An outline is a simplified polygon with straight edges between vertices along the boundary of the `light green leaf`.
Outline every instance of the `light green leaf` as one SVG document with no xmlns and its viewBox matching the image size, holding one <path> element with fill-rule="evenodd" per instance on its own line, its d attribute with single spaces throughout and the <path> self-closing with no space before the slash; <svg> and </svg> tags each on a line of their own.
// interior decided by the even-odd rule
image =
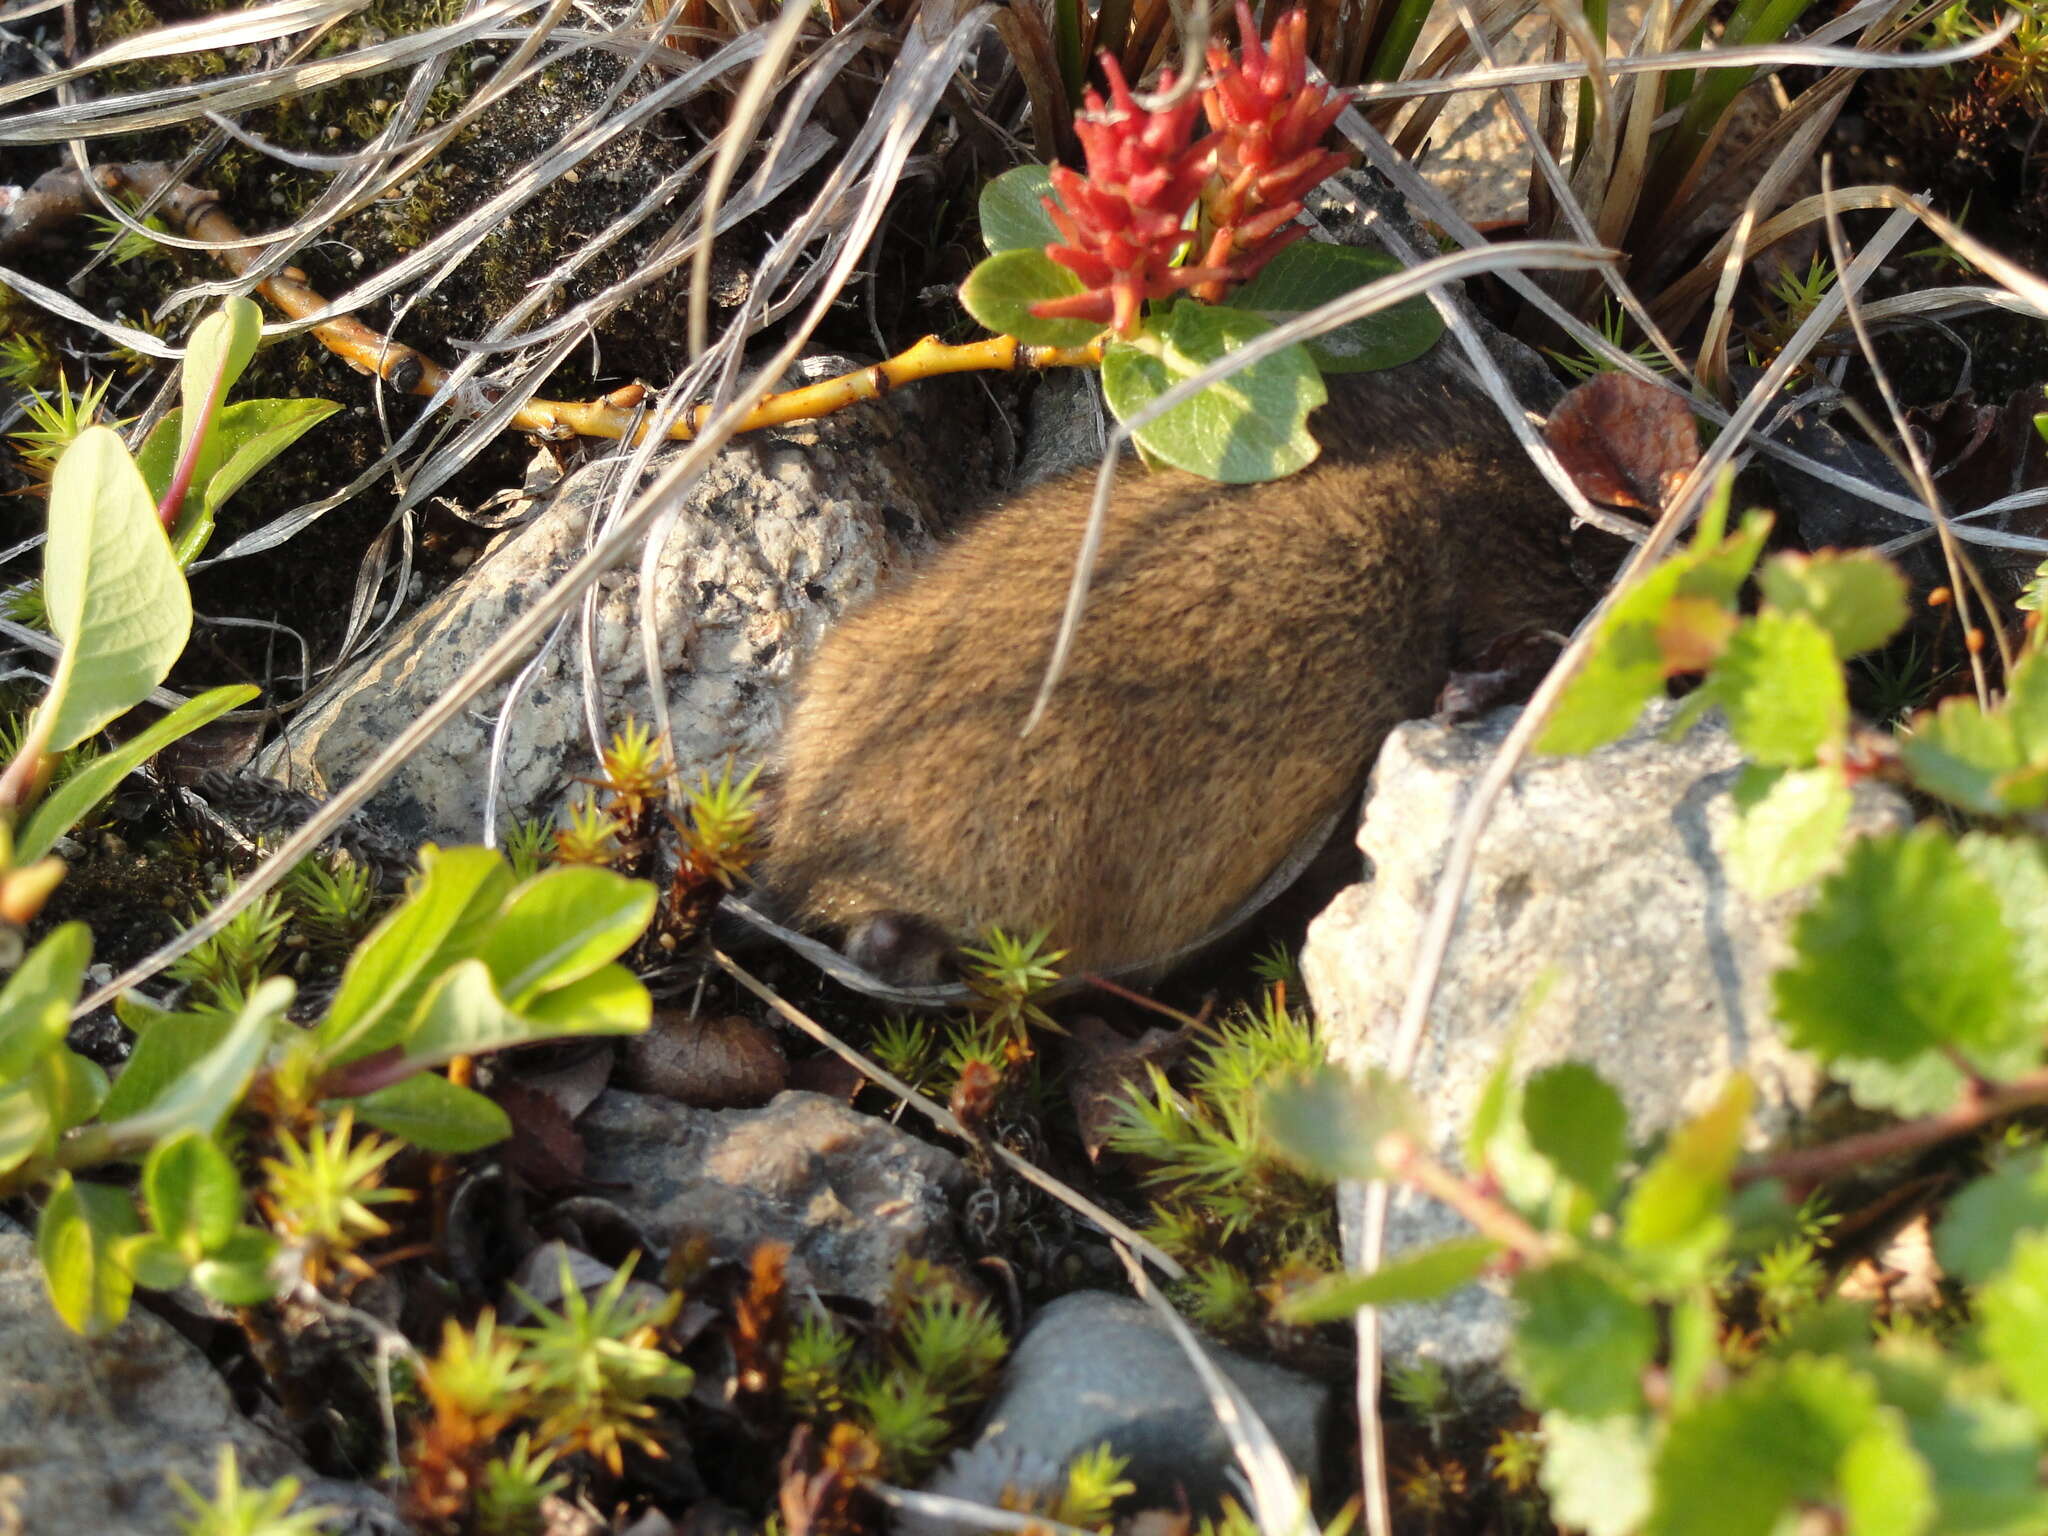
<svg viewBox="0 0 2048 1536">
<path fill-rule="evenodd" d="M 447 1155 L 471 1153 L 510 1137 L 512 1126 L 504 1110 L 488 1098 L 431 1072 L 423 1072 L 353 1101 L 360 1120 L 432 1152 Z"/>
<path fill-rule="evenodd" d="M 1977 1374 L 1961 1372 L 1929 1341 L 1914 1344 L 1895 1338 L 1869 1366 L 1885 1399 L 1905 1416 L 1913 1448 L 1933 1472 L 1941 1509 L 1937 1527 L 1943 1536 L 2035 1536 L 2048 1528 L 2048 1492 L 2040 1484 L 2040 1430 L 2025 1408 L 1993 1393 Z"/>
<path fill-rule="evenodd" d="M 1843 1473 L 1863 1470 L 1864 1456 L 1851 1451 L 1883 1421 L 1874 1383 L 1843 1360 L 1802 1357 L 1763 1365 L 1722 1392 L 1701 1399 L 1674 1416 L 1655 1464 L 1655 1503 L 1644 1536 L 1773 1536 L 1789 1513 L 1806 1504 L 1826 1502 L 1840 1491 Z"/>
<path fill-rule="evenodd" d="M 194 697 L 120 745 L 95 758 L 64 781 L 37 806 L 16 842 L 16 862 L 27 863 L 46 854 L 60 836 L 78 823 L 132 771 L 167 746 L 232 709 L 257 697 L 260 690 L 252 685 L 226 685 Z"/>
<path fill-rule="evenodd" d="M 258 471 L 314 426 L 342 408 L 338 403 L 319 399 L 262 399 L 235 403 L 216 410 L 213 426 L 195 464 L 190 491 L 171 538 L 181 566 L 188 566 L 207 546 L 218 510 Z M 150 434 L 137 456 L 137 464 L 157 503 L 163 500 L 174 474 L 183 434 L 183 409 L 171 411 Z"/>
<path fill-rule="evenodd" d="M 156 1231 L 175 1245 L 188 1261 L 194 1261 L 223 1244 L 239 1224 L 243 1203 L 241 1183 L 232 1162 L 211 1136 L 188 1129 L 158 1142 L 144 1162 L 142 1184 L 145 1206 Z"/>
<path fill-rule="evenodd" d="M 1987 815 L 2006 815 L 2037 809 L 2048 803 L 2048 660 L 2039 650 L 2027 652 L 2010 673 L 2006 700 L 1988 714 L 1972 698 L 1945 699 L 1934 712 L 1917 715 L 1899 741 L 1899 753 L 1919 788 L 1968 810 Z"/>
<path fill-rule="evenodd" d="M 1042 164 L 1026 164 L 1003 173 L 985 184 L 978 200 L 979 220 L 984 243 L 992 254 L 1018 250 L 1042 250 L 1046 245 L 1060 242 L 1061 236 L 1042 202 L 1053 194 L 1050 168 Z"/>
<path fill-rule="evenodd" d="M 1790 770 L 1752 765 L 1745 768 L 1732 795 L 1737 814 L 1726 836 L 1726 861 L 1735 884 L 1752 897 L 1764 901 L 1809 883 L 1833 863 L 1841 848 L 1854 798 L 1838 767 L 1826 766 Z"/>
<path fill-rule="evenodd" d="M 52 631 L 65 645 L 39 714 L 49 719 L 48 750 L 58 751 L 72 747 L 147 697 L 163 681 L 185 646 L 191 623 L 190 597 L 144 482 L 117 434 L 103 426 L 83 431 L 62 454 L 51 479 L 49 535 L 45 550 L 44 595 Z"/>
<path fill-rule="evenodd" d="M 584 978 L 626 951 L 640 937 L 652 916 L 657 898 L 653 885 L 597 867 L 549 869 L 513 891 L 476 951 L 490 971 L 500 996 L 516 1011 L 525 1009 L 539 994 Z"/>
<path fill-rule="evenodd" d="M 243 1307 L 256 1305 L 280 1295 L 288 1282 L 274 1271 L 281 1244 L 269 1231 L 243 1226 L 215 1251 L 193 1267 L 191 1278 L 194 1287 L 207 1297 L 226 1306 Z"/>
<path fill-rule="evenodd" d="M 1335 1067 L 1324 1067 L 1309 1077 L 1264 1090 L 1258 1120 L 1281 1151 L 1311 1169 L 1334 1179 L 1374 1180 L 1383 1176 L 1376 1149 L 1383 1137 L 1400 1133 L 1419 1143 L 1424 1139 L 1423 1116 L 1410 1091 L 1375 1068 L 1359 1079 Z"/>
<path fill-rule="evenodd" d="M 1636 1416 L 1620 1416 L 1590 1422 L 1554 1412 L 1544 1414 L 1541 1421 L 1545 1449 L 1540 1482 L 1551 1503 L 1550 1513 L 1561 1529 L 1586 1532 L 1586 1536 L 1637 1536 L 1652 1504 L 1652 1441 L 1646 1424 Z"/>
<path fill-rule="evenodd" d="M 1647 1307 L 1626 1295 L 1590 1268 L 1572 1261 L 1558 1261 L 1525 1272 L 1515 1281 L 1514 1294 L 1519 1314 L 1509 1351 L 1509 1368 L 1530 1403 L 1587 1420 L 1638 1413 L 1643 1403 L 1641 1377 L 1658 1344 L 1656 1325 Z"/>
<path fill-rule="evenodd" d="M 2048 1232 L 2036 1230 L 2014 1236 L 2006 1266 L 1977 1292 L 1975 1302 L 1984 1352 L 1997 1368 L 2013 1395 L 2029 1408 L 2040 1425 L 2048 1428 Z"/>
<path fill-rule="evenodd" d="M 1807 615 L 1829 636 L 1837 655 L 1843 659 L 1880 646 L 1905 624 L 1908 614 L 1906 582 L 1896 566 L 1870 549 L 1804 555 L 1785 552 L 1765 564 L 1758 578 L 1765 602 L 1782 613 Z"/>
<path fill-rule="evenodd" d="M 58 1134 L 55 1118 L 45 1098 L 45 1086 L 41 1073 L 31 1073 L 27 1078 L 11 1087 L 0 1089 L 0 1174 L 10 1173 L 32 1157 L 49 1150 Z"/>
<path fill-rule="evenodd" d="M 1296 345 L 1241 370 L 1189 399 L 1133 435 L 1149 455 L 1178 468 L 1226 483 L 1254 483 L 1278 478 L 1310 464 L 1320 451 L 1306 424 L 1310 413 L 1327 400 L 1326 390 L 1310 356 Z M 1120 421 L 1127 421 L 1167 391 L 1270 329 L 1264 319 L 1235 309 L 1181 301 L 1162 317 L 1148 319 L 1134 340 L 1113 339 L 1105 349 L 1102 376 L 1106 400 Z"/>
<path fill-rule="evenodd" d="M 1848 1528 L 1858 1536 L 1921 1536 L 1933 1528 L 1938 1508 L 1932 1470 L 1916 1450 L 1906 1432 L 1901 1416 L 1892 1411 L 1880 1411 L 1871 1425 L 1849 1445 L 1835 1469 Z"/>
<path fill-rule="evenodd" d="M 1533 1074 L 1523 1088 L 1522 1117 L 1532 1148 L 1552 1163 L 1561 1174 L 1602 1202 L 1618 1181 L 1620 1164 L 1628 1149 L 1626 1110 L 1617 1092 L 1589 1066 L 1566 1061 Z"/>
<path fill-rule="evenodd" d="M 98 1065 L 74 1051 L 64 1048 L 44 1055 L 29 1075 L 38 1082 L 37 1092 L 41 1102 L 51 1115 L 55 1128 L 60 1134 L 90 1119 L 98 1113 L 109 1093 L 109 1078 Z"/>
<path fill-rule="evenodd" d="M 1085 292 L 1087 287 L 1077 275 L 1036 249 L 1018 249 L 990 256 L 976 266 L 960 288 L 960 303 L 980 324 L 999 335 L 1011 335 L 1030 345 L 1084 346 L 1104 330 L 1103 323 L 1082 319 L 1042 319 L 1031 314 L 1032 305 Z"/>
<path fill-rule="evenodd" d="M 139 1224 L 127 1193 L 107 1186 L 75 1181 L 69 1173 L 60 1173 L 52 1186 L 38 1226 L 37 1247 L 52 1305 L 69 1328 L 92 1337 L 106 1334 L 126 1316 L 134 1281 L 117 1259 L 116 1246 L 137 1231 Z"/>
<path fill-rule="evenodd" d="M 113 1155 L 143 1147 L 190 1128 L 211 1135 L 238 1102 L 265 1054 L 296 992 L 292 981 L 275 976 L 260 983 L 247 999 L 218 1044 L 158 1091 L 142 1111 L 117 1120 L 110 1117 L 91 1129 Z M 150 1042 L 170 1032 L 162 1026 L 144 1038 Z"/>
<path fill-rule="evenodd" d="M 1997 895 L 1938 826 L 1929 824 L 1908 835 L 1865 838 L 1850 847 L 1842 869 L 1823 883 L 1813 904 L 1794 925 L 1795 960 L 1773 978 L 1777 1009 L 1791 1043 L 1836 1065 L 1873 1062 L 1912 1069 L 1929 1053 L 1945 1071 L 1955 1070 L 1938 1056 L 1948 1046 L 1993 1057 L 2012 1049 L 2025 1028 L 2025 1015 L 2015 1005 L 2016 961 Z"/>
<path fill-rule="evenodd" d="M 171 1240 L 155 1233 L 138 1233 L 120 1241 L 114 1248 L 115 1261 L 127 1270 L 136 1285 L 152 1290 L 170 1290 L 184 1284 L 190 1275 L 192 1260 Z"/>
<path fill-rule="evenodd" d="M 1378 1307 L 1440 1298 L 1475 1280 L 1502 1250 L 1500 1244 L 1488 1238 L 1472 1237 L 1452 1240 L 1399 1256 L 1371 1274 L 1336 1274 L 1285 1296 L 1276 1311 L 1288 1323 L 1305 1325 L 1344 1320 L 1364 1306 Z"/>
<path fill-rule="evenodd" d="M 508 866 L 497 851 L 481 848 L 438 850 L 426 859 L 408 897 L 367 936 L 351 957 L 329 1011 L 313 1036 L 329 1064 L 338 1065 L 404 1040 L 427 990 L 454 964 L 473 953 L 515 882 Z"/>
<path fill-rule="evenodd" d="M 1848 725 L 1848 701 L 1840 662 L 1825 632 L 1809 617 L 1766 609 L 1736 630 L 1706 684 L 1728 716 L 1732 734 L 1753 761 L 1766 765 L 1800 767 L 1811 764 L 1822 747 L 1843 739 Z"/>
<path fill-rule="evenodd" d="M 2048 1230 L 2048 1153 L 2038 1148 L 2013 1156 L 1991 1173 L 1974 1181 L 1952 1200 L 1935 1233 L 1935 1251 L 1944 1270 L 1974 1284 L 1982 1284 L 2007 1264 L 2016 1240 L 2034 1228 Z"/>
<path fill-rule="evenodd" d="M 91 952 L 91 931 L 83 922 L 68 922 L 53 931 L 33 948 L 0 990 L 0 1085 L 10 1084 L 24 1075 L 35 1062 L 62 1044 L 68 1031 L 70 1010 L 77 1000 Z"/>
<path fill-rule="evenodd" d="M 143 1111 L 184 1078 L 187 1072 L 219 1046 L 235 1024 L 234 1018 L 224 1014 L 175 1013 L 160 1017 L 146 1033 L 140 1034 L 128 1061 L 123 1065 L 101 1110 L 108 1122 L 127 1119 Z"/>
<path fill-rule="evenodd" d="M 1396 259 L 1374 250 L 1308 239 L 1298 241 L 1279 252 L 1254 278 L 1231 296 L 1231 307 L 1255 313 L 1276 325 L 1404 269 Z M 1323 374 L 1376 371 L 1397 366 L 1425 354 L 1443 333 L 1443 321 L 1427 297 L 1417 297 L 1339 327 L 1303 344 Z"/>
<path fill-rule="evenodd" d="M 1643 1268 L 1660 1276 L 1666 1286 L 1683 1287 L 1698 1282 L 1725 1242 L 1731 1225 L 1723 1208 L 1754 1095 L 1750 1079 L 1739 1074 L 1730 1078 L 1714 1105 L 1671 1133 L 1664 1147 L 1626 1197 L 1622 1216 L 1621 1241 Z"/>
<path fill-rule="evenodd" d="M 192 331 L 181 370 L 181 449 L 230 391 L 253 357 L 260 339 L 261 311 L 253 301 L 237 295 L 224 301 L 220 309 L 204 317 Z"/>
<path fill-rule="evenodd" d="M 628 967 L 610 964 L 578 981 L 540 995 L 522 1012 L 540 1038 L 635 1034 L 644 1032 L 651 1024 L 652 1003 L 646 989 Z"/>
</svg>

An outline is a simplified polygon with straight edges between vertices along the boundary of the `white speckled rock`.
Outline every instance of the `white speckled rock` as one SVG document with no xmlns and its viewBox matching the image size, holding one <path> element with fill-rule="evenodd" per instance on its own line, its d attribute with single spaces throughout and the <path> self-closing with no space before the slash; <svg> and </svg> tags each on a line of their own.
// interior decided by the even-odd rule
<svg viewBox="0 0 2048 1536">
<path fill-rule="evenodd" d="M 1769 976 L 1789 958 L 1789 927 L 1807 892 L 1757 902 L 1732 885 L 1721 852 L 1742 755 L 1716 715 L 1674 744 L 1660 739 L 1675 706 L 1660 703 L 1632 735 L 1584 758 L 1538 758 L 1520 772 L 1490 817 L 1413 1081 L 1444 1157 L 1454 1164 L 1479 1093 L 1541 976 L 1553 973 L 1551 992 L 1523 1023 L 1514 1054 L 1520 1074 L 1568 1058 L 1592 1063 L 1622 1094 L 1638 1142 L 1703 1109 L 1736 1067 L 1758 1085 L 1756 1125 L 1766 1139 L 1782 1135 L 1812 1108 L 1822 1078 L 1811 1062 L 1784 1044 L 1771 1017 Z M 1340 894 L 1311 927 L 1302 967 L 1332 1058 L 1356 1070 L 1384 1063 L 1414 954 L 1458 814 L 1515 716 L 1510 710 L 1463 728 L 1416 722 L 1396 729 L 1381 752 L 1358 841 L 1373 878 Z M 1506 1306 L 1499 1293 L 1476 1285 L 1437 1305 L 1392 1308 L 1382 1320 L 1390 1360 L 1432 1355 L 1452 1369 L 1489 1375 L 1505 1344 Z M 1437 1203 L 1403 1191 L 1390 1213 L 1388 1255 L 1468 1230 Z M 1895 792 L 1869 782 L 1858 787 L 1851 827 L 1862 833 L 1910 825 L 1910 813 Z M 1347 1186 L 1340 1199 L 1347 1248 L 1354 1259 L 1362 1189 Z"/>
<path fill-rule="evenodd" d="M 736 758 L 743 765 L 764 759 L 779 727 L 783 686 L 832 619 L 892 568 L 927 551 L 955 514 L 986 494 L 996 472 L 985 393 L 955 380 L 826 418 L 738 440 L 720 455 L 687 498 L 663 546 L 657 577 L 662 659 L 680 766 L 687 780 Z M 602 515 L 615 465 L 599 463 L 569 476 L 538 515 L 499 540 L 478 563 L 331 684 L 258 761 L 258 771 L 323 797 L 347 781 L 583 552 L 593 514 Z M 427 744 L 379 791 L 370 808 L 394 835 L 408 840 L 474 841 L 481 831 L 492 726 L 507 689 L 499 682 Z M 500 815 L 551 814 L 579 775 L 595 771 L 583 716 L 577 646 L 565 635 L 519 702 L 502 773 Z M 631 564 L 600 583 L 595 663 L 612 724 L 651 715 L 640 654 L 637 573 Z"/>
</svg>

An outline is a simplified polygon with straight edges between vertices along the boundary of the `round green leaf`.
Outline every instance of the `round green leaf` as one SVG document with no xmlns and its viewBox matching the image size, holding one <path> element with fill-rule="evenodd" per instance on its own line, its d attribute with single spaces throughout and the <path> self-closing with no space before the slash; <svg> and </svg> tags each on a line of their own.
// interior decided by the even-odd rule
<svg viewBox="0 0 2048 1536">
<path fill-rule="evenodd" d="M 1728 836 L 1726 854 L 1730 875 L 1746 893 L 1767 900 L 1810 882 L 1832 863 L 1840 850 L 1854 798 L 1838 766 L 1785 770 L 1751 766 L 1746 768 L 1733 793 L 1737 816 Z"/>
<path fill-rule="evenodd" d="M 1084 346 L 1105 328 L 1098 322 L 1073 319 L 1039 319 L 1031 314 L 1031 305 L 1084 292 L 1086 288 L 1079 277 L 1035 248 L 1004 251 L 979 263 L 960 288 L 961 303 L 980 324 L 998 335 L 1010 335 L 1030 345 Z"/>
<path fill-rule="evenodd" d="M 51 1301 L 60 1318 L 75 1331 L 94 1337 L 108 1332 L 127 1315 L 134 1279 L 118 1259 L 118 1244 L 137 1233 L 139 1224 L 127 1193 L 104 1185 L 78 1182 L 64 1172 L 53 1183 L 38 1225 L 37 1247 Z"/>
<path fill-rule="evenodd" d="M 1805 614 L 1827 633 L 1838 655 L 1845 658 L 1881 645 L 1907 621 L 1907 584 L 1895 565 L 1872 550 L 1843 551 L 1829 551 L 1810 556 L 1792 553 L 1776 555 L 1760 572 L 1760 585 L 1766 603 L 1783 612 Z"/>
<path fill-rule="evenodd" d="M 579 981 L 619 956 L 640 938 L 653 914 L 657 893 L 648 881 L 631 879 L 607 869 L 587 867 L 549 869 L 513 891 L 476 952 L 491 974 L 500 996 L 515 1010 L 523 1009 L 539 994 Z"/>
<path fill-rule="evenodd" d="M 1523 1119 L 1532 1147 L 1550 1161 L 1561 1174 L 1600 1201 L 1614 1188 L 1627 1147 L 1627 1113 L 1617 1092 L 1590 1067 L 1566 1061 L 1533 1074 L 1523 1088 Z"/>
<path fill-rule="evenodd" d="M 127 1269 L 136 1284 L 152 1290 L 172 1290 L 185 1283 L 191 1273 L 191 1261 L 177 1245 L 167 1238 L 154 1233 L 141 1233 L 123 1240 L 115 1248 L 116 1261 Z"/>
<path fill-rule="evenodd" d="M 211 1136 L 190 1129 L 159 1142 L 144 1162 L 142 1185 L 146 1207 L 156 1230 L 193 1260 L 219 1247 L 235 1230 L 243 1210 L 242 1186 L 232 1162 Z"/>
<path fill-rule="evenodd" d="M 1369 1180 L 1383 1176 L 1376 1154 L 1377 1142 L 1390 1133 L 1403 1133 L 1420 1141 L 1423 1129 L 1421 1112 L 1408 1088 L 1375 1070 L 1355 1079 L 1341 1069 L 1325 1066 L 1309 1077 L 1269 1088 L 1262 1094 L 1258 1122 L 1282 1151 L 1304 1165 L 1331 1178 Z"/>
<path fill-rule="evenodd" d="M 1249 282 L 1231 296 L 1232 308 L 1253 312 L 1277 324 L 1404 269 L 1396 259 L 1374 250 L 1307 239 L 1284 248 Z M 1303 343 L 1323 373 L 1368 372 L 1397 366 L 1425 354 L 1443 333 L 1443 320 L 1427 298 L 1417 297 L 1334 329 Z"/>
<path fill-rule="evenodd" d="M 65 750 L 127 711 L 160 685 L 184 648 L 192 621 L 187 588 L 144 481 L 116 432 L 92 426 L 71 443 L 56 464 L 49 497 L 50 529 L 45 551 L 44 594 L 52 631 L 65 645 L 42 708 L 49 718 L 48 749 Z"/>
<path fill-rule="evenodd" d="M 1051 168 L 1038 163 L 1016 167 L 985 184 L 978 202 L 982 238 L 992 255 L 1015 250 L 1037 250 L 1061 240 L 1060 233 L 1043 206 L 1043 199 L 1052 195 Z"/>
<path fill-rule="evenodd" d="M 1307 352 L 1295 345 L 1228 376 L 1135 432 L 1136 441 L 1151 456 L 1172 466 L 1225 483 L 1253 483 L 1279 478 L 1311 463 L 1320 450 L 1307 428 L 1308 415 L 1328 398 L 1321 378 Z M 1106 400 L 1120 420 L 1128 422 L 1169 389 L 1193 377 L 1271 328 L 1263 319 L 1236 309 L 1185 301 L 1145 323 L 1135 340 L 1113 340 L 1105 351 L 1102 373 Z"/>
<path fill-rule="evenodd" d="M 1520 1313 L 1510 1350 L 1509 1366 L 1531 1403 L 1587 1419 L 1637 1412 L 1643 1403 L 1641 1377 L 1657 1346 L 1656 1325 L 1647 1307 L 1625 1295 L 1592 1270 L 1567 1260 L 1523 1273 L 1513 1289 Z"/>
<path fill-rule="evenodd" d="M 1977 1291 L 1976 1302 L 1985 1353 L 2000 1371 L 2012 1393 L 2029 1407 L 2038 1422 L 2048 1426 L 2048 1232 L 2021 1233 L 2013 1242 L 2006 1267 Z"/>
<path fill-rule="evenodd" d="M 281 1244 L 270 1232 L 246 1226 L 237 1230 L 217 1251 L 193 1267 L 191 1279 L 195 1288 L 214 1301 L 230 1306 L 253 1306 L 277 1297 L 284 1285 L 273 1269 Z"/>
<path fill-rule="evenodd" d="M 1848 723 L 1848 702 L 1840 661 L 1826 632 L 1809 616 L 1767 609 L 1737 629 L 1711 675 L 1709 686 L 1728 716 L 1731 732 L 1752 760 L 1767 765 L 1802 767 L 1812 763 L 1821 748 L 1844 737 Z"/>
</svg>

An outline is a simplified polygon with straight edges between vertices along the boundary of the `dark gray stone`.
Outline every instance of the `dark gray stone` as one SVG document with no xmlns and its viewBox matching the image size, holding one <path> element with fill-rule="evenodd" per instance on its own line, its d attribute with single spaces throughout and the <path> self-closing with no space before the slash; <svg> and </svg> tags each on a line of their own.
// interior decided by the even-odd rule
<svg viewBox="0 0 2048 1536">
<path fill-rule="evenodd" d="M 1078 1292 L 1059 1299 L 1037 1314 L 1008 1362 L 1005 1378 L 975 1444 L 953 1458 L 932 1482 L 928 1491 L 993 1503 L 1006 1481 L 1041 1490 L 1057 1489 L 1072 1456 L 1107 1442 L 1130 1461 L 1126 1474 L 1136 1486 L 1138 1507 L 1176 1507 L 1183 1492 L 1196 1510 L 1212 1510 L 1223 1495 L 1244 1496 L 1228 1475 L 1238 1464 L 1195 1368 L 1165 1325 L 1145 1302 L 1104 1292 Z M 1314 1480 L 1321 1465 L 1323 1419 L 1330 1399 L 1327 1387 L 1288 1370 L 1209 1346 L 1210 1357 L 1247 1398 L 1297 1473 Z"/>
<path fill-rule="evenodd" d="M 789 1281 L 799 1295 L 806 1289 L 882 1304 L 903 1258 L 957 1264 L 950 1211 L 969 1178 L 958 1158 L 879 1119 L 819 1094 L 789 1091 L 756 1110 L 705 1110 L 614 1089 L 603 1094 L 577 1123 L 589 1151 L 584 1173 L 652 1237 L 664 1242 L 701 1233 L 719 1257 L 744 1262 L 762 1240 L 790 1244 Z"/>
</svg>

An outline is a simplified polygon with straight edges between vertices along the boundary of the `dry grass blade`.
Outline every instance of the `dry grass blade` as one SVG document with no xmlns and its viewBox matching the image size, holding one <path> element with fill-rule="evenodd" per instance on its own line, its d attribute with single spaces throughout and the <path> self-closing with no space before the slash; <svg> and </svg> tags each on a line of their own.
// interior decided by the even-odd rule
<svg viewBox="0 0 2048 1536">
<path fill-rule="evenodd" d="M 867 1490 L 891 1509 L 949 1527 L 1029 1533 L 1044 1532 L 1051 1536 L 1098 1536 L 1094 1533 L 1039 1514 L 1002 1509 L 953 1496 L 900 1488 L 878 1482 L 866 1485 Z"/>
<path fill-rule="evenodd" d="M 724 971 L 796 1028 L 852 1066 L 943 1131 L 971 1145 L 981 1145 L 1017 1175 L 1070 1208 L 1118 1242 L 1142 1256 L 1172 1280 L 1184 1279 L 1187 1273 L 1179 1263 L 1094 1202 L 1001 1145 L 975 1136 L 947 1107 L 934 1102 L 832 1034 L 724 954 L 714 949 L 711 957 Z"/>
</svg>

